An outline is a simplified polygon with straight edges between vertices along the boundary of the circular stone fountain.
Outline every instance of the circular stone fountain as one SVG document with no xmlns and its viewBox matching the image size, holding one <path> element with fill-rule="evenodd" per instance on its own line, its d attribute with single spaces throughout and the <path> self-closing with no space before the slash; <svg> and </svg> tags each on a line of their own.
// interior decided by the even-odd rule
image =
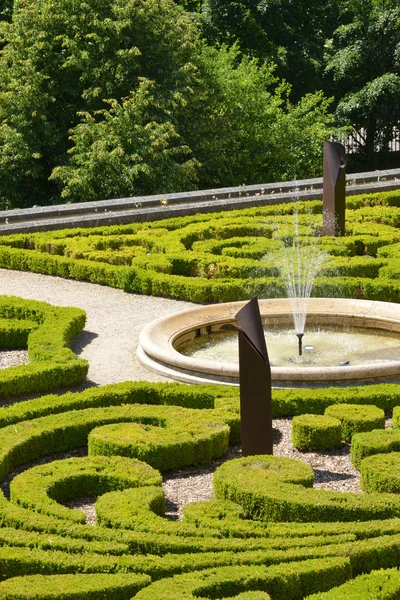
<svg viewBox="0 0 400 600">
<path fill-rule="evenodd" d="M 275 386 L 286 385 L 293 387 L 304 385 L 325 385 L 340 381 L 349 383 L 353 381 L 389 378 L 400 375 L 400 305 L 392 303 L 350 299 L 310 298 L 308 302 L 306 334 L 308 327 L 347 326 L 351 332 L 360 328 L 379 333 L 383 330 L 399 337 L 398 352 L 394 351 L 395 359 L 387 359 L 382 350 L 382 362 L 368 361 L 368 350 L 358 364 L 347 364 L 346 355 L 343 355 L 343 365 L 315 366 L 306 362 L 299 364 L 294 361 L 292 366 L 271 366 L 272 381 Z M 167 377 L 189 383 L 206 383 L 239 384 L 239 369 L 237 361 L 229 362 L 186 356 L 179 352 L 179 346 L 199 336 L 206 336 L 221 329 L 222 325 L 234 322 L 236 314 L 246 302 L 233 302 L 220 304 L 208 305 L 184 311 L 156 320 L 144 328 L 140 336 L 138 352 L 138 357 L 141 363 Z M 259 300 L 260 310 L 265 329 L 280 326 L 293 327 L 293 317 L 289 300 L 285 298 Z M 341 334 L 337 334 L 339 343 Z M 273 365 L 273 357 L 269 357 Z M 294 349 L 293 356 L 297 355 Z"/>
</svg>

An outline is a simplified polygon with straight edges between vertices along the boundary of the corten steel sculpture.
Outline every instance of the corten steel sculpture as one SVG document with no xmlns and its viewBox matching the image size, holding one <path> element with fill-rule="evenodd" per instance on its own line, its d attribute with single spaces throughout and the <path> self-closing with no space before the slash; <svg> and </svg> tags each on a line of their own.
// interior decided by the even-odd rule
<svg viewBox="0 0 400 600">
<path fill-rule="evenodd" d="M 236 314 L 237 325 L 225 325 L 223 328 L 237 330 L 239 339 L 239 367 L 240 389 L 241 438 L 242 456 L 261 454 L 273 454 L 272 427 L 271 371 L 262 324 L 258 302 L 255 297 Z"/>
<path fill-rule="evenodd" d="M 345 148 L 341 143 L 324 141 L 324 148 L 323 185 L 323 220 L 322 235 L 337 236 L 344 235 L 345 229 L 345 205 L 346 183 L 346 169 Z"/>
</svg>

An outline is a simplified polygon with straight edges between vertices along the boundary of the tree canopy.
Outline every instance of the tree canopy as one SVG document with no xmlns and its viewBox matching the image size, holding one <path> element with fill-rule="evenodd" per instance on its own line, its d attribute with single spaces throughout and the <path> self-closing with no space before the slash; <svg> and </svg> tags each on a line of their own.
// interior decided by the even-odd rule
<svg viewBox="0 0 400 600">
<path fill-rule="evenodd" d="M 292 99 L 299 100 L 304 94 L 322 89 L 324 73 L 324 47 L 326 39 L 330 37 L 338 25 L 339 15 L 339 0 L 333 0 L 245 0 L 204 0 L 203 11 L 205 22 L 205 32 L 212 43 L 226 43 L 231 44 L 237 41 L 242 52 L 266 60 L 274 62 L 277 66 L 277 75 L 292 83 Z"/>
<path fill-rule="evenodd" d="M 22 206 L 28 201 L 41 204 L 43 194 L 50 202 L 58 197 L 58 190 L 50 176 L 54 168 L 68 163 L 69 134 L 85 117 L 85 113 L 91 112 L 98 121 L 103 117 L 106 104 L 115 112 L 115 103 L 138 93 L 143 78 L 153 82 L 155 119 L 162 123 L 167 114 L 186 101 L 194 75 L 194 70 L 190 60 L 193 51 L 195 28 L 189 14 L 168 0 L 91 0 L 87 2 L 72 0 L 16 0 L 12 23 L 3 23 L 2 29 L 4 46 L 0 63 L 0 186 L 2 199 L 8 198 L 13 206 Z"/>
<path fill-rule="evenodd" d="M 399 117 L 399 42 L 400 20 L 397 0 L 359 0 L 340 2 L 336 0 L 232 0 L 85 0 L 3 0 L 0 11 L 0 207 L 7 208 L 71 201 L 80 201 L 268 181 L 321 174 L 323 140 L 341 134 L 340 127 L 349 124 L 366 130 L 366 148 L 385 143 Z"/>
<path fill-rule="evenodd" d="M 344 13 L 348 21 L 336 29 L 331 39 L 327 41 L 327 71 L 332 73 L 335 91 L 338 99 L 337 112 L 341 120 L 349 119 L 356 130 L 364 132 L 362 148 L 367 155 L 372 155 L 377 147 L 386 147 L 393 134 L 393 127 L 400 124 L 400 8 L 398 0 L 353 0 L 344 4 Z"/>
</svg>

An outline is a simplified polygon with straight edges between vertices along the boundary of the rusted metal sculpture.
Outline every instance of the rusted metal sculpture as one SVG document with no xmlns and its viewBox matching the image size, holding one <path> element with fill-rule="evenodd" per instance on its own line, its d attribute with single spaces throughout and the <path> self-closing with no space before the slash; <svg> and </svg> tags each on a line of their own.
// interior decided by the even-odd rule
<svg viewBox="0 0 400 600">
<path fill-rule="evenodd" d="M 324 148 L 323 185 L 323 220 L 322 235 L 337 236 L 344 235 L 345 229 L 345 206 L 346 184 L 346 167 L 345 148 L 341 143 L 324 141 Z"/>
<path fill-rule="evenodd" d="M 273 454 L 272 421 L 271 371 L 258 302 L 255 297 L 236 314 L 237 325 L 224 325 L 225 329 L 232 329 L 238 332 L 239 344 L 240 409 L 241 419 L 241 438 L 242 456 L 261 454 Z"/>
</svg>

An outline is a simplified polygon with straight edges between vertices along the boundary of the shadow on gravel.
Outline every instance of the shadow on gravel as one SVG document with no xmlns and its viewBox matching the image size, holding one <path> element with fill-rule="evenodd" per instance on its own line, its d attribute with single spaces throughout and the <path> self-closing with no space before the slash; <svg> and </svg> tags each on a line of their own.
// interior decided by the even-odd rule
<svg viewBox="0 0 400 600">
<path fill-rule="evenodd" d="M 90 345 L 91 342 L 98 337 L 98 334 L 89 331 L 83 330 L 71 343 L 69 346 L 72 351 L 79 356 L 80 354 L 86 346 Z"/>
</svg>

